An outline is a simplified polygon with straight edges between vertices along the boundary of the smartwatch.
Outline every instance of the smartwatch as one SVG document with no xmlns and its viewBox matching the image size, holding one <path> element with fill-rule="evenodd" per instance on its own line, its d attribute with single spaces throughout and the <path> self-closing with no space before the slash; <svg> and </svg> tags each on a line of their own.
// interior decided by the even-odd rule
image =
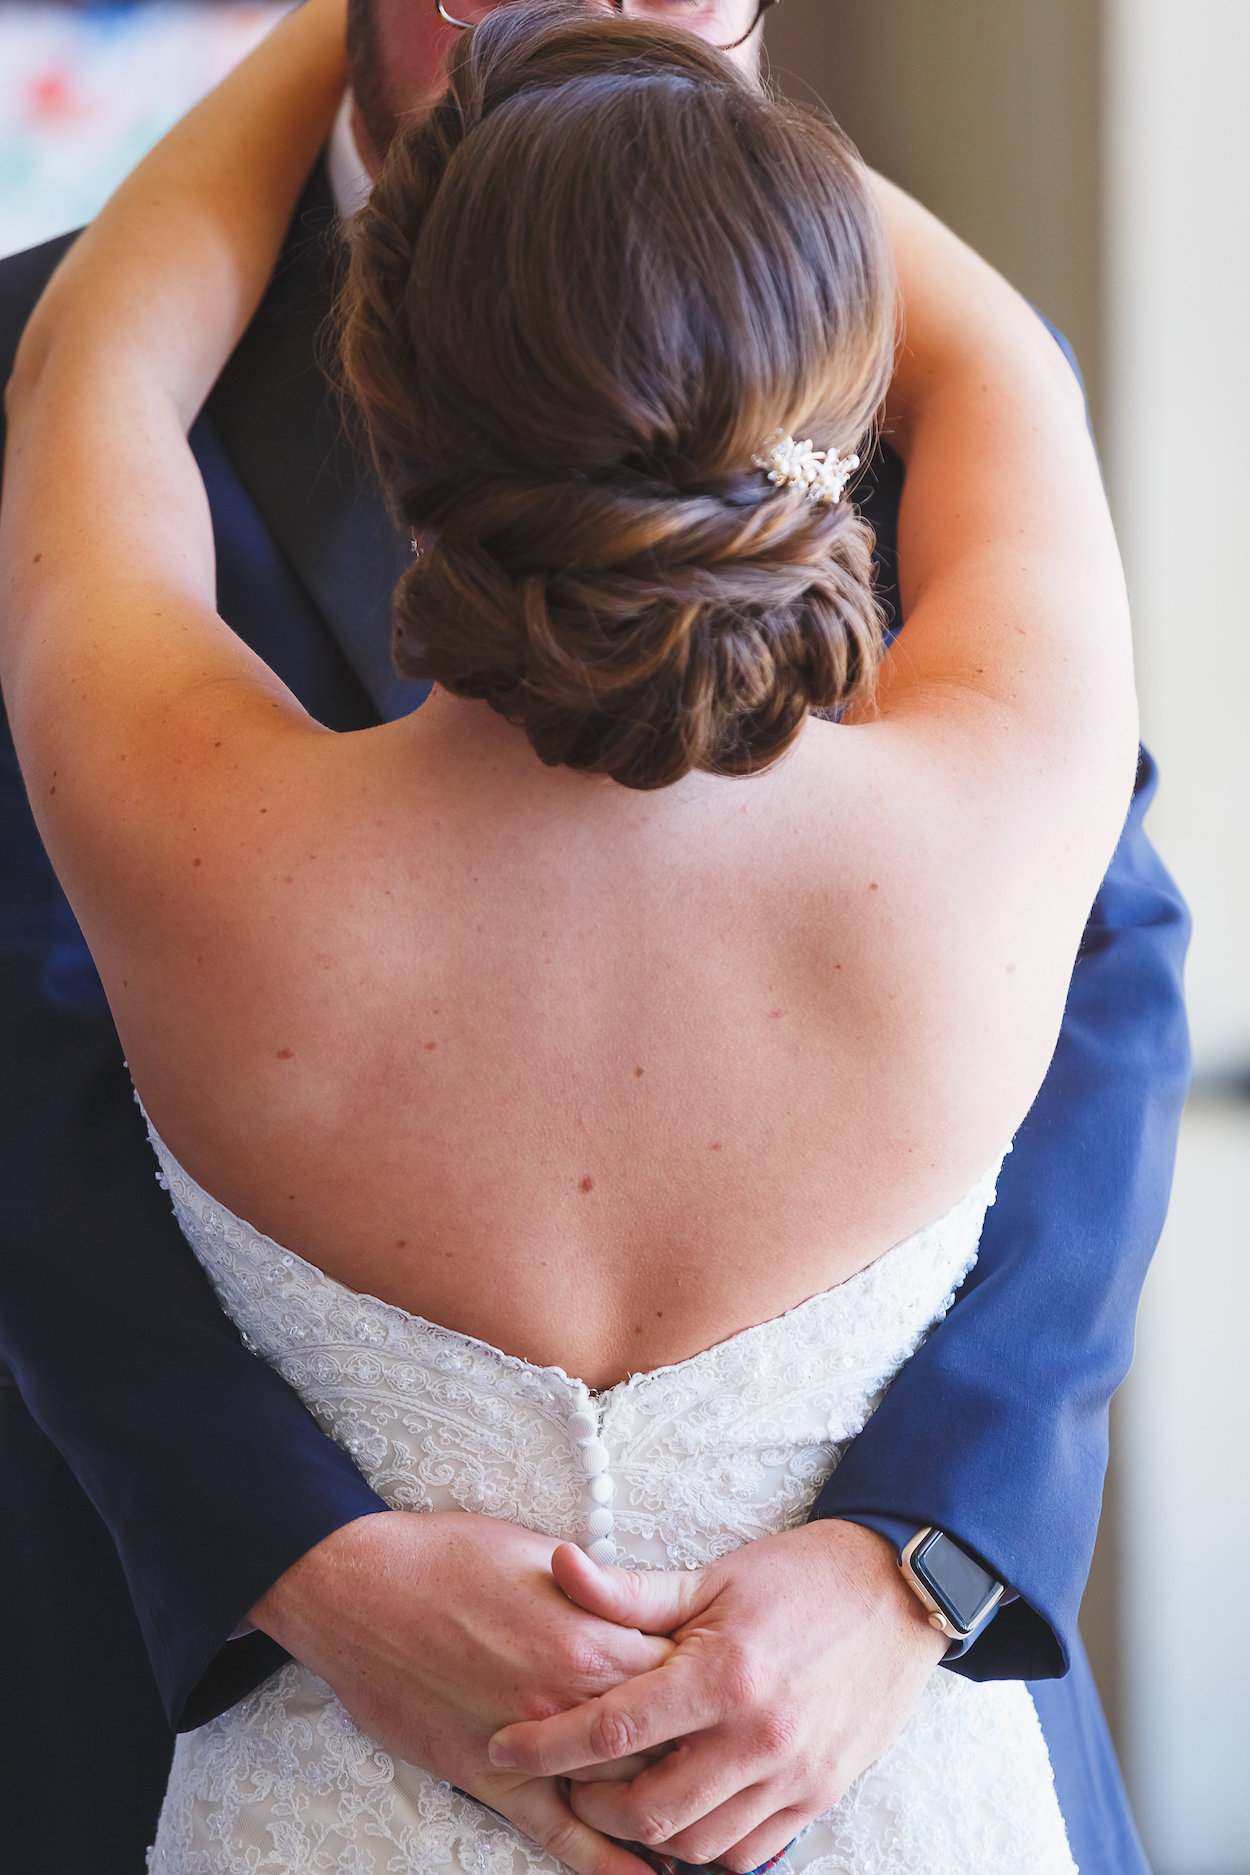
<svg viewBox="0 0 1250 1875">
<path fill-rule="evenodd" d="M 997 1608 L 1007 1586 L 939 1528 L 928 1526 L 918 1530 L 901 1551 L 899 1567 L 906 1581 L 927 1611 L 930 1624 L 954 1642 L 967 1642 Z"/>
</svg>

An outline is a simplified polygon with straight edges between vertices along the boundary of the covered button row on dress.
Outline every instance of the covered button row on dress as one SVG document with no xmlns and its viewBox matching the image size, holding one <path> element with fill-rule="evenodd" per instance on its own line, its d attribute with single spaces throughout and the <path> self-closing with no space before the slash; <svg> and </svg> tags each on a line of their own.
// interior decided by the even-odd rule
<svg viewBox="0 0 1250 1875">
<path fill-rule="evenodd" d="M 616 1488 L 609 1473 L 610 1454 L 600 1437 L 597 1416 L 589 1404 L 569 1415 L 568 1428 L 580 1469 L 586 1481 L 586 1488 L 590 1503 L 586 1519 L 587 1540 L 584 1545 L 586 1552 L 596 1563 L 607 1565 L 615 1562 L 618 1550 L 612 1538 L 614 1519 L 610 1505 Z"/>
</svg>

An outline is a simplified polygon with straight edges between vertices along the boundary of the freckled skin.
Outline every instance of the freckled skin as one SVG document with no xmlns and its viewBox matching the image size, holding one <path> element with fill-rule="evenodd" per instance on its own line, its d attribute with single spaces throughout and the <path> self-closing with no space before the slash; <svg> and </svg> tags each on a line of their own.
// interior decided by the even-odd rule
<svg viewBox="0 0 1250 1875">
<path fill-rule="evenodd" d="M 861 944 L 865 870 L 880 871 L 884 856 L 850 867 L 806 802 L 817 786 L 848 799 L 836 735 L 817 724 L 789 762 L 751 784 L 752 813 L 723 812 L 720 792 L 703 777 L 646 805 L 570 771 L 533 769 L 527 743 L 494 717 L 440 694 L 378 744 L 336 739 L 322 794 L 251 787 L 245 810 L 270 809 L 246 847 L 252 921 L 241 943 L 259 962 L 253 1001 L 236 1024 L 238 1059 L 227 1059 L 253 1114 L 247 1175 L 221 1199 L 343 1281 L 528 1358 L 578 1371 L 594 1386 L 679 1358 L 827 1288 L 951 1201 L 944 1189 L 870 1215 L 866 1201 L 897 1182 L 848 1181 L 843 1168 L 886 1149 L 862 1114 L 900 1102 L 893 1083 L 876 1093 L 894 1032 L 912 1036 L 913 968 L 878 973 L 877 945 Z M 247 979 L 233 969 L 218 982 L 202 924 L 218 901 L 190 921 L 175 1007 L 193 983 L 214 1048 L 223 1047 L 220 1007 Z M 385 836 L 363 842 L 349 808 L 368 795 L 388 801 Z M 392 1141 L 388 1171 L 344 1187 L 342 1166 L 367 1166 L 363 1138 Z M 296 1177 L 296 1196 L 264 1215 L 270 1160 Z M 909 1134 L 910 1119 L 888 1143 L 892 1166 L 936 1159 Z M 237 1098 L 221 1120 L 222 1155 L 237 1163 Z M 201 847 L 215 889 L 227 871 L 214 847 Z M 213 835 L 205 811 L 184 832 L 198 846 Z M 826 1065 L 848 1059 L 852 1104 Z M 291 1040 L 255 1057 L 276 1020 Z M 646 1100 L 624 1101 L 621 1080 L 647 1083 Z M 569 825 L 590 825 L 595 840 L 569 844 Z M 211 1190 L 226 1180 L 206 1158 L 201 1181 Z M 870 822 L 891 859 L 901 843 Z M 438 1075 L 423 1072 L 419 1057 L 438 1052 Z M 551 974 L 534 973 L 533 958 L 550 954 Z M 318 819 L 317 849 L 299 822 Z M 275 954 L 267 919 L 285 934 Z M 843 1114 L 832 1149 L 829 1113 Z M 395 1236 L 400 1216 L 418 1237 Z"/>
</svg>

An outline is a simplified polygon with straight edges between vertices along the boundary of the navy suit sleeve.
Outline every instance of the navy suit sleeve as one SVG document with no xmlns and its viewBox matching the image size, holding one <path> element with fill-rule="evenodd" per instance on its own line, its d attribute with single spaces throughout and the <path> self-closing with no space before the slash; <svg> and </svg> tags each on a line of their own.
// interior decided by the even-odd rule
<svg viewBox="0 0 1250 1875">
<path fill-rule="evenodd" d="M 1091 916 L 1073 976 L 1060 1040 L 1047 1078 L 1005 1164 L 974 1270 L 947 1319 L 904 1368 L 822 1492 L 815 1517 L 898 1518 L 946 1529 L 1019 1592 L 951 1668 L 974 1678 L 1048 1678 L 1067 1671 L 1098 1522 L 1106 1460 L 1109 1400 L 1129 1367 L 1138 1295 L 1167 1210 L 1178 1124 L 1191 1070 L 1181 980 L 1189 924 L 1183 902 L 1142 830 L 1157 775 L 1144 752 L 1128 823 Z"/>
<path fill-rule="evenodd" d="M 32 1415 L 64 1455 L 118 1548 L 166 1710 L 176 1727 L 200 1724 L 240 1696 L 284 1658 L 261 1634 L 223 1645 L 247 1609 L 293 1561 L 342 1523 L 385 1507 L 274 1371 L 243 1348 L 176 1225 L 138 1116 L 115 1030 L 88 952 L 37 837 L 6 727 L 0 726 L 0 1345 Z M 64 244 L 0 266 L 0 380 L 6 375 L 21 321 Z M 284 569 L 260 564 L 247 569 L 271 601 L 295 604 L 298 595 L 276 593 Z"/>
</svg>

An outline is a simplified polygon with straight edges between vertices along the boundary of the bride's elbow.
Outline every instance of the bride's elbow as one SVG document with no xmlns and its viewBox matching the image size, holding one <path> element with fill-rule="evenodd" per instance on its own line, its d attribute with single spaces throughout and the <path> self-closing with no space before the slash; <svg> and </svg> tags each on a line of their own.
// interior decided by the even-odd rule
<svg viewBox="0 0 1250 1875">
<path fill-rule="evenodd" d="M 1069 825 L 1082 827 L 1085 841 L 1100 879 L 1119 842 L 1132 801 L 1140 758 L 1140 727 L 1135 694 L 1130 690 L 1102 700 L 1102 707 L 1091 715 L 1074 738 L 1069 773 L 1070 786 L 1064 791 Z"/>
</svg>

